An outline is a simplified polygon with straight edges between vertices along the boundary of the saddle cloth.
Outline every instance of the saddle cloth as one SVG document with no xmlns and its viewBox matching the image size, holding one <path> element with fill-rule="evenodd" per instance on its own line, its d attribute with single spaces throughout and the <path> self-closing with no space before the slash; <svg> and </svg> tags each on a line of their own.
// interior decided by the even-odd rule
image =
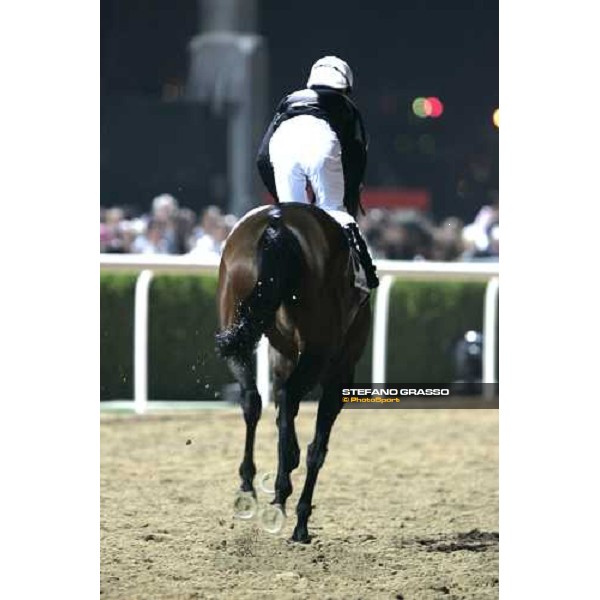
<svg viewBox="0 0 600 600">
<path fill-rule="evenodd" d="M 357 251 L 351 246 L 350 257 L 350 262 L 352 267 L 353 275 L 353 286 L 369 295 L 371 290 L 370 290 L 367 284 L 366 273 L 359 260 Z"/>
</svg>

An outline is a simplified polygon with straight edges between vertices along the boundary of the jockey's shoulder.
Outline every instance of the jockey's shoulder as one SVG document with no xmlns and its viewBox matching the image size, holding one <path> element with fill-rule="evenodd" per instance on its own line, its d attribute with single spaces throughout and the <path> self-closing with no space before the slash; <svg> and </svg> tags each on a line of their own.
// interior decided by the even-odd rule
<svg viewBox="0 0 600 600">
<path fill-rule="evenodd" d="M 318 94 L 313 90 L 308 88 L 304 89 L 296 90 L 285 96 L 281 101 L 280 106 L 285 107 L 289 106 L 293 104 L 302 103 L 318 103 Z"/>
<path fill-rule="evenodd" d="M 284 96 L 279 105 L 279 111 L 284 112 L 289 109 L 299 108 L 303 106 L 319 108 L 326 110 L 349 110 L 359 113 L 358 109 L 352 100 L 345 94 L 337 90 L 324 86 L 312 86 L 314 87 L 296 90 Z"/>
</svg>

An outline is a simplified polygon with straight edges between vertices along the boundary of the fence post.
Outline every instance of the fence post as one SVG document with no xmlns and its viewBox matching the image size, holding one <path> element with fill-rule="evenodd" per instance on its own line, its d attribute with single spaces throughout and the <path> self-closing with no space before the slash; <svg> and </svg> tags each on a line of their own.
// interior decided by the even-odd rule
<svg viewBox="0 0 600 600">
<path fill-rule="evenodd" d="M 266 336 L 263 335 L 260 340 L 257 349 L 256 372 L 257 387 L 262 401 L 263 408 L 267 406 L 269 402 L 270 388 L 269 359 L 269 342 Z"/>
<path fill-rule="evenodd" d="M 496 337 L 497 315 L 497 302 L 499 287 L 499 281 L 498 277 L 493 277 L 489 281 L 486 287 L 484 305 L 483 356 L 483 380 L 484 384 L 493 384 L 497 383 L 496 370 Z M 489 398 L 494 396 L 494 386 L 485 386 L 485 396 Z"/>
<path fill-rule="evenodd" d="M 136 281 L 135 291 L 134 310 L 134 409 L 137 414 L 142 414 L 146 412 L 148 399 L 148 335 L 149 291 L 154 272 L 147 270 L 142 270 Z"/>
<path fill-rule="evenodd" d="M 386 382 L 387 331 L 389 308 L 389 303 L 390 293 L 394 278 L 394 275 L 384 275 L 381 278 L 376 297 L 375 308 L 373 334 L 372 361 L 372 383 L 385 384 Z"/>
</svg>

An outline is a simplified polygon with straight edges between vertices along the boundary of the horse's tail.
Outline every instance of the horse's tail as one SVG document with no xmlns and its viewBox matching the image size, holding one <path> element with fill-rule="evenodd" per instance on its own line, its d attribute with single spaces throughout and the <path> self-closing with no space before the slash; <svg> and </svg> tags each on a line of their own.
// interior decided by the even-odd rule
<svg viewBox="0 0 600 600">
<path fill-rule="evenodd" d="M 299 243 L 295 236 L 283 223 L 280 207 L 274 207 L 269 212 L 269 221 L 258 242 L 257 255 L 258 279 L 253 290 L 240 304 L 233 324 L 216 335 L 216 351 L 223 358 L 234 356 L 247 359 L 253 352 L 262 334 L 273 324 L 276 312 L 282 303 L 291 300 L 297 290 L 304 263 L 303 254 Z"/>
</svg>

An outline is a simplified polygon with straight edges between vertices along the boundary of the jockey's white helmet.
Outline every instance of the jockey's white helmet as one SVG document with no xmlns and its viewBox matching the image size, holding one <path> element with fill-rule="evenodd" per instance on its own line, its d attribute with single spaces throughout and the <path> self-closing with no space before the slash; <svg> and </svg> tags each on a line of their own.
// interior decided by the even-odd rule
<svg viewBox="0 0 600 600">
<path fill-rule="evenodd" d="M 325 86 L 341 90 L 352 90 L 353 86 L 353 74 L 348 64 L 340 58 L 333 56 L 326 56 L 313 63 L 307 84 L 307 87 L 318 86 Z"/>
</svg>

